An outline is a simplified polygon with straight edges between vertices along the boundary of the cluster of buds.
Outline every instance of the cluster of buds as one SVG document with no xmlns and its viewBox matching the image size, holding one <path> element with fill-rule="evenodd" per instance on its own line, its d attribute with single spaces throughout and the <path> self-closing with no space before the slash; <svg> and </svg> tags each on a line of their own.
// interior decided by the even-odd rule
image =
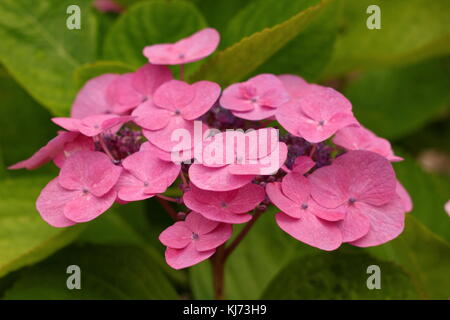
<svg viewBox="0 0 450 320">
<path fill-rule="evenodd" d="M 31 157 L 10 167 L 34 169 L 52 160 L 60 170 L 59 175 L 47 184 L 37 199 L 37 208 L 44 221 L 55 227 L 66 227 L 94 219 L 106 211 L 115 203 L 122 204 L 157 197 L 164 201 L 174 201 L 186 209 L 175 217 L 176 222 L 161 233 L 159 239 L 166 247 L 166 262 L 175 269 L 189 267 L 210 257 L 232 236 L 232 225 L 248 222 L 272 205 L 280 209 L 274 219 L 281 229 L 299 241 L 324 250 L 335 250 L 343 243 L 364 247 L 382 244 L 398 236 L 403 230 L 405 215 L 413 206 L 406 191 L 397 180 L 391 162 L 403 160 L 394 154 L 388 141 L 377 136 L 359 123 L 352 113 L 352 105 L 343 95 L 332 88 L 310 83 L 295 75 L 260 74 L 244 82 L 233 84 L 223 90 L 218 84 L 208 81 L 189 83 L 174 79 L 168 65 L 181 65 L 203 59 L 215 51 L 221 38 L 216 30 L 207 28 L 175 43 L 147 46 L 142 52 L 150 61 L 134 72 L 125 74 L 105 74 L 89 80 L 79 92 L 73 104 L 70 117 L 51 119 L 64 130 Z M 179 188 L 180 198 L 174 199 L 165 194 L 169 188 Z"/>
</svg>

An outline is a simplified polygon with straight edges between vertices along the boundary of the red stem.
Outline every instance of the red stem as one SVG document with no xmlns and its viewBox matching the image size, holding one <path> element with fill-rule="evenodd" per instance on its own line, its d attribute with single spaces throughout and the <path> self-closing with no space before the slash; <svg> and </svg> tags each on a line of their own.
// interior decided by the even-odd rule
<svg viewBox="0 0 450 320">
<path fill-rule="evenodd" d="M 258 218 L 262 215 L 263 211 L 257 211 L 249 222 L 245 226 L 229 246 L 225 247 L 225 245 L 218 247 L 216 252 L 211 258 L 213 278 L 214 295 L 215 299 L 219 300 L 224 299 L 224 270 L 226 261 L 229 256 L 235 249 L 242 240 L 243 240 Z"/>
<path fill-rule="evenodd" d="M 178 220 L 177 216 L 178 216 L 176 211 L 171 207 L 169 203 L 165 200 L 157 197 L 157 200 L 168 214 L 172 217 L 172 219 L 176 221 Z"/>
</svg>

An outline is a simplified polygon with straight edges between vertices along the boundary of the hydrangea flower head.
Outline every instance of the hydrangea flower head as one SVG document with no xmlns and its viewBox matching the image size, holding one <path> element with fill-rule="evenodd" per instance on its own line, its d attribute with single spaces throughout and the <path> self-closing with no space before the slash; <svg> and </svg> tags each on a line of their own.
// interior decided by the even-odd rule
<svg viewBox="0 0 450 320">
<path fill-rule="evenodd" d="M 217 100 L 220 94 L 220 88 L 217 84 L 207 81 L 201 81 L 191 85 L 179 80 L 172 80 L 165 83 L 158 88 L 154 94 L 152 101 L 147 101 L 134 110 L 132 115 L 136 117 L 135 122 L 144 128 L 144 134 L 147 139 L 155 145 L 160 148 L 167 151 L 173 151 L 178 143 L 172 139 L 173 130 L 184 129 L 194 135 L 194 120 L 208 111 Z"/>
<path fill-rule="evenodd" d="M 264 187 L 250 183 L 236 190 L 220 192 L 203 190 L 191 185 L 190 189 L 183 195 L 184 204 L 190 209 L 199 213 L 206 218 L 215 221 L 233 224 L 236 224 L 248 222 L 252 217 L 248 212 L 252 211 L 264 200 L 265 196 Z"/>
<path fill-rule="evenodd" d="M 122 171 L 120 167 L 113 165 L 109 158 L 103 153 L 94 151 L 79 151 L 67 159 L 61 169 L 59 176 L 50 182 L 42 191 L 37 201 L 37 208 L 43 219 L 51 225 L 57 227 L 66 227 L 74 224 L 91 220 L 95 218 L 110 208 L 116 199 L 116 192 L 114 187 L 119 178 Z"/>
<path fill-rule="evenodd" d="M 311 193 L 316 202 L 329 209 L 344 207 L 346 212 L 344 219 L 338 225 L 342 232 L 343 242 L 348 242 L 354 245 L 364 247 L 382 244 L 394 238 L 400 234 L 404 226 L 405 208 L 396 190 L 397 182 L 392 166 L 387 159 L 375 153 L 366 151 L 351 151 L 337 158 L 332 165 L 318 169 L 309 178 L 312 184 Z"/>
<path fill-rule="evenodd" d="M 244 82 L 232 84 L 222 92 L 219 85 L 211 81 L 185 82 L 181 71 L 185 63 L 196 61 L 210 55 L 217 47 L 220 37 L 216 30 L 207 28 L 175 43 L 147 46 L 143 53 L 150 61 L 133 72 L 122 74 L 104 74 L 87 81 L 78 93 L 72 106 L 70 117 L 52 118 L 54 122 L 65 129 L 28 159 L 13 165 L 9 169 L 34 169 L 52 160 L 60 169 L 59 175 L 46 185 L 37 199 L 36 207 L 43 219 L 54 227 L 66 227 L 95 219 L 114 204 L 123 205 L 133 201 L 152 201 L 155 196 L 174 221 L 158 238 L 167 247 L 165 255 L 167 263 L 175 269 L 186 268 L 214 256 L 214 264 L 228 256 L 243 236 L 237 236 L 229 243 L 233 224 L 246 224 L 242 229 L 245 235 L 259 217 L 272 205 L 281 211 L 273 215 L 273 224 L 297 240 L 321 250 L 335 250 L 343 243 L 364 247 L 382 244 L 398 236 L 403 231 L 405 212 L 412 211 L 412 201 L 407 191 L 396 178 L 391 162 L 403 160 L 393 154 L 390 143 L 360 125 L 352 113 L 352 105 L 342 94 L 331 88 L 309 83 L 297 75 L 260 74 Z M 180 79 L 174 79 L 168 65 L 180 65 Z M 170 202 L 174 203 L 180 212 L 175 211 Z"/>
<path fill-rule="evenodd" d="M 207 28 L 202 30 L 201 30 L 188 37 L 171 44 L 158 44 L 145 47 L 143 53 L 145 57 L 147 57 L 150 63 L 158 65 L 175 65 L 188 63 L 197 61 L 208 56 L 216 50 L 220 40 L 220 35 L 214 28 Z"/>
<path fill-rule="evenodd" d="M 180 221 L 169 227 L 160 234 L 159 239 L 167 247 L 165 255 L 167 263 L 174 269 L 181 269 L 191 266 L 209 258 L 215 253 L 217 247 L 221 245 L 231 237 L 232 231 L 232 225 L 210 220 L 205 218 L 200 214 L 196 212 L 192 212 L 187 215 L 185 221 Z"/>
<path fill-rule="evenodd" d="M 285 129 L 295 136 L 301 137 L 312 143 L 317 143 L 325 140 L 329 138 L 340 129 L 348 126 L 357 124 L 357 120 L 353 117 L 351 103 L 341 94 L 332 88 L 309 84 L 306 90 L 302 90 L 301 99 L 294 99 L 278 108 L 276 114 L 276 118 Z"/>
<path fill-rule="evenodd" d="M 189 176 L 193 184 L 199 188 L 206 190 L 217 191 L 228 191 L 240 188 L 250 182 L 258 175 L 270 175 L 277 171 L 285 161 L 287 156 L 287 148 L 284 143 L 278 141 L 278 135 L 275 129 L 271 128 L 255 130 L 246 133 L 239 131 L 228 131 L 215 135 L 207 142 L 203 148 L 203 156 L 202 163 L 195 163 L 190 166 L 189 172 Z"/>
<path fill-rule="evenodd" d="M 269 74 L 262 74 L 254 77 L 245 82 L 233 84 L 224 90 L 223 94 L 220 100 L 220 104 L 225 108 L 231 110 L 233 114 L 240 118 L 251 120 L 260 120 L 269 118 L 275 115 L 277 108 L 291 99 L 283 84 L 275 75 Z"/>
</svg>

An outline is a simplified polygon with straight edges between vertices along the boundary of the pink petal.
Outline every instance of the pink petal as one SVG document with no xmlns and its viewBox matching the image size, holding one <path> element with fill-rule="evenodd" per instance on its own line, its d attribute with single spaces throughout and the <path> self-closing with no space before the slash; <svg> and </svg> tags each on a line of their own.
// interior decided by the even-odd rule
<svg viewBox="0 0 450 320">
<path fill-rule="evenodd" d="M 309 245 L 323 250 L 330 251 L 337 249 L 341 245 L 342 241 L 341 234 L 339 228 L 333 223 L 322 220 L 312 214 L 305 212 L 299 219 L 293 218 L 283 213 L 278 213 L 276 216 L 276 221 L 281 229 L 296 239 Z"/>
<path fill-rule="evenodd" d="M 116 188 L 118 192 L 118 198 L 122 201 L 128 202 L 133 201 L 138 201 L 146 199 L 153 197 L 156 193 L 145 193 L 146 187 L 143 181 L 140 180 L 130 173 L 126 172 L 122 172 L 122 173 L 117 183 Z"/>
<path fill-rule="evenodd" d="M 321 205 L 328 208 L 337 208 L 348 200 L 349 200 L 349 195 L 346 189 L 346 186 L 341 183 L 339 176 L 339 172 L 340 168 L 333 165 L 322 167 L 312 173 L 308 178 L 311 184 L 311 195 L 314 200 Z"/>
<path fill-rule="evenodd" d="M 71 117 L 79 119 L 84 118 L 90 115 L 112 113 L 111 105 L 106 100 L 106 93 L 108 86 L 120 75 L 116 74 L 105 74 L 89 80 L 78 93 L 71 110 Z"/>
<path fill-rule="evenodd" d="M 220 39 L 219 33 L 214 29 L 210 28 L 206 28 L 195 33 L 189 37 L 183 39 L 173 44 L 159 44 L 145 47 L 143 53 L 151 63 L 159 65 L 171 65 L 182 64 L 196 61 L 206 57 L 216 50 Z"/>
<path fill-rule="evenodd" d="M 217 191 L 228 191 L 232 190 L 237 189 L 249 183 L 253 179 L 255 175 L 234 175 L 229 172 L 228 166 L 220 167 L 216 168 L 203 166 L 203 165 L 194 163 L 190 166 L 189 171 L 189 176 L 193 184 L 199 188 L 206 190 Z"/>
<path fill-rule="evenodd" d="M 295 160 L 292 171 L 301 174 L 305 174 L 315 166 L 315 162 L 308 156 L 300 156 L 295 159 Z"/>
<path fill-rule="evenodd" d="M 286 175 L 283 179 L 281 185 L 283 194 L 299 205 L 306 202 L 309 198 L 311 189 L 308 179 L 301 174 L 295 172 L 291 172 Z"/>
<path fill-rule="evenodd" d="M 112 164 L 111 160 L 104 153 L 92 151 L 79 151 L 67 159 L 61 169 L 59 176 L 59 182 L 62 187 L 71 190 L 81 190 L 85 189 L 96 196 L 101 196 L 107 193 L 116 183 L 121 173 L 122 168 Z"/>
<path fill-rule="evenodd" d="M 142 102 L 144 101 L 145 96 L 141 93 L 137 91 L 133 85 L 134 75 L 133 73 L 127 73 L 118 76 L 111 82 L 107 89 L 106 94 L 106 100 L 111 106 L 114 113 L 121 114 L 126 112 L 138 106 Z"/>
<path fill-rule="evenodd" d="M 356 240 L 362 237 L 368 233 L 370 229 L 370 221 L 366 214 L 359 208 L 364 204 L 358 204 L 358 206 L 348 206 L 345 218 L 337 223 L 337 227 L 338 226 L 342 233 L 342 242 L 351 242 Z"/>
<path fill-rule="evenodd" d="M 58 168 L 62 167 L 66 159 L 76 152 L 84 150 L 89 151 L 95 151 L 95 145 L 93 140 L 91 137 L 87 137 L 79 133 L 76 138 L 72 141 L 65 144 L 64 149 L 55 156 L 53 160 L 55 164 Z"/>
<path fill-rule="evenodd" d="M 164 83 L 172 79 L 172 74 L 169 68 L 165 67 L 167 66 L 154 65 L 147 63 L 134 72 L 132 78 L 132 84 L 135 89 L 143 95 L 148 98 L 152 96 L 156 89 Z"/>
<path fill-rule="evenodd" d="M 277 108 L 275 116 L 277 120 L 281 125 L 285 129 L 290 133 L 295 136 L 299 136 L 300 134 L 298 130 L 299 126 L 299 123 L 304 122 L 305 118 L 301 111 L 300 104 L 298 100 L 293 99 L 288 102 Z"/>
<path fill-rule="evenodd" d="M 167 126 L 172 116 L 173 112 L 165 109 L 158 108 L 153 104 L 152 100 L 148 100 L 141 104 L 132 112 L 132 116 L 137 117 L 134 121 L 135 123 L 144 128 L 150 130 L 159 130 Z"/>
<path fill-rule="evenodd" d="M 57 156 L 63 150 L 65 145 L 78 137 L 80 133 L 60 131 L 57 136 L 48 142 L 44 147 L 40 148 L 37 152 L 27 159 L 10 166 L 8 169 L 18 169 L 25 168 L 31 170 L 39 167 L 48 162 Z"/>
<path fill-rule="evenodd" d="M 263 158 L 256 160 L 252 160 L 258 162 L 255 164 L 235 164 L 229 165 L 229 173 L 236 175 L 271 175 L 277 172 L 286 160 L 288 151 L 287 147 L 284 143 L 280 142 L 279 147 L 274 150 L 271 154 Z"/>
<path fill-rule="evenodd" d="M 369 218 L 370 224 L 370 231 L 363 237 L 349 243 L 359 247 L 366 247 L 379 245 L 389 241 L 395 238 L 403 231 L 404 227 L 405 214 L 404 213 L 404 206 L 400 198 L 398 196 L 389 203 L 382 206 L 378 206 L 364 205 L 360 210 Z"/>
<path fill-rule="evenodd" d="M 267 184 L 266 188 L 266 192 L 269 198 L 273 204 L 286 214 L 294 218 L 300 218 L 302 214 L 301 211 L 301 203 L 297 203 L 285 196 L 282 191 L 281 187 L 281 183 L 277 182 Z"/>
<path fill-rule="evenodd" d="M 358 201 L 362 201 L 374 205 L 381 205 L 386 203 L 393 199 L 396 194 L 396 186 L 397 182 L 393 168 L 389 161 L 383 157 L 375 153 L 367 151 L 350 151 L 335 160 L 334 165 L 339 168 L 338 173 L 339 183 L 345 186 L 346 191 L 348 192 L 349 196 L 354 198 Z"/>
<path fill-rule="evenodd" d="M 173 152 L 183 150 L 189 150 L 193 148 L 193 142 L 194 132 L 195 126 L 194 121 L 188 121 L 184 119 L 180 116 L 172 116 L 170 119 L 168 124 L 163 128 L 159 130 L 143 130 L 144 135 L 152 144 L 161 149 L 169 152 Z M 201 130 L 205 130 L 203 123 Z M 178 135 L 177 133 L 182 133 L 182 135 Z"/>
<path fill-rule="evenodd" d="M 79 126 L 81 122 L 81 120 L 80 119 L 61 117 L 56 117 L 51 119 L 54 123 L 67 130 L 73 132 L 79 132 Z"/>
<path fill-rule="evenodd" d="M 147 141 L 141 145 L 140 151 L 150 151 L 154 153 L 159 159 L 169 162 L 173 162 L 174 163 L 179 164 L 182 162 L 189 160 L 193 158 L 191 150 L 169 152 L 161 149 L 152 144 L 151 142 Z"/>
<path fill-rule="evenodd" d="M 144 188 L 144 193 L 150 194 L 163 193 L 176 179 L 181 169 L 181 166 L 167 161 L 161 160 L 158 155 L 149 151 L 139 151 L 129 156 L 122 161 L 122 166 L 139 180 L 138 185 Z"/>
<path fill-rule="evenodd" d="M 87 136 L 92 137 L 104 132 L 117 126 L 121 126 L 121 125 L 134 119 L 134 117 L 128 116 L 104 115 L 94 115 L 82 119 L 78 126 L 79 131 L 83 134 Z"/>
<path fill-rule="evenodd" d="M 412 200 L 409 194 L 402 184 L 398 181 L 397 180 L 396 191 L 397 195 L 399 196 L 403 204 L 405 212 L 411 212 L 413 208 L 413 205 Z"/>
<path fill-rule="evenodd" d="M 78 197 L 79 192 L 67 190 L 61 187 L 58 182 L 58 177 L 52 180 L 44 187 L 39 196 L 36 203 L 36 207 L 42 218 L 45 221 L 53 227 L 68 227 L 77 223 L 71 220 L 70 220 L 64 216 L 64 208 L 67 203 Z"/>
<path fill-rule="evenodd" d="M 357 123 L 357 121 L 352 114 L 348 113 L 337 113 L 330 118 L 325 120 L 321 119 L 315 119 L 313 120 L 305 117 L 301 118 L 300 122 L 297 127 L 298 131 L 298 135 L 302 137 L 306 140 L 312 143 L 318 143 L 324 141 L 329 138 L 340 129 Z M 320 123 L 324 120 L 323 124 Z"/>
<path fill-rule="evenodd" d="M 160 235 L 159 238 L 162 244 L 170 248 L 181 249 L 187 247 L 192 241 L 192 232 L 186 226 L 184 221 L 179 221 L 165 229 Z"/>
<path fill-rule="evenodd" d="M 334 143 L 348 150 L 362 150 L 371 151 L 379 154 L 385 157 L 390 161 L 394 162 L 403 160 L 402 158 L 395 156 L 392 150 L 390 143 L 385 139 L 379 137 L 369 130 L 361 126 L 349 126 L 339 130 L 334 137 L 333 140 Z"/>
<path fill-rule="evenodd" d="M 236 224 L 248 222 L 253 216 L 246 214 L 236 214 L 232 212 L 227 208 L 222 208 L 214 203 L 210 204 L 199 201 L 193 191 L 187 191 L 183 196 L 183 201 L 186 206 L 190 209 L 194 211 L 198 212 L 207 219 L 220 222 Z M 204 191 L 205 193 L 214 191 Z"/>
<path fill-rule="evenodd" d="M 194 100 L 195 94 L 196 91 L 194 87 L 182 81 L 176 80 L 170 80 L 159 87 L 155 92 L 153 96 L 153 101 L 155 105 L 161 108 L 168 110 L 174 111 L 179 111 L 189 104 Z"/>
<path fill-rule="evenodd" d="M 230 224 L 220 223 L 214 230 L 208 233 L 200 235 L 197 240 L 193 240 L 194 246 L 198 251 L 208 251 L 214 249 L 218 247 L 224 243 L 231 237 L 232 233 L 232 227 Z"/>
<path fill-rule="evenodd" d="M 207 81 L 200 81 L 191 85 L 195 92 L 195 96 L 193 100 L 187 105 L 182 109 L 181 113 L 183 117 L 187 120 L 194 120 L 202 115 L 208 111 L 212 107 L 219 97 L 221 89 L 219 85 L 213 82 Z"/>
<path fill-rule="evenodd" d="M 94 219 L 109 209 L 114 203 L 116 199 L 117 195 L 116 191 L 114 189 L 99 197 L 97 197 L 91 193 L 85 194 L 78 190 L 79 197 L 68 202 L 64 208 L 64 213 L 65 217 L 73 221 L 80 223 L 89 221 Z"/>
<path fill-rule="evenodd" d="M 243 97 L 241 94 L 242 83 L 237 83 L 231 85 L 224 90 L 222 95 L 220 99 L 220 105 L 224 108 L 234 111 L 241 111 L 241 112 L 254 110 L 254 105 L 248 97 Z"/>
<path fill-rule="evenodd" d="M 313 199 L 311 197 L 307 203 L 308 205 L 308 211 L 312 213 L 319 218 L 329 221 L 337 221 L 342 220 L 345 218 L 346 214 L 346 205 L 343 205 L 337 208 L 330 209 L 321 206 Z"/>
<path fill-rule="evenodd" d="M 207 251 L 197 251 L 192 243 L 186 247 L 182 249 L 178 249 L 168 248 L 166 249 L 165 254 L 166 261 L 168 265 L 175 269 L 181 269 L 186 268 L 199 263 L 209 258 L 214 254 L 216 250 L 214 249 Z"/>
<path fill-rule="evenodd" d="M 186 226 L 189 230 L 195 233 L 200 236 L 208 233 L 214 230 L 221 223 L 214 221 L 205 218 L 200 214 L 196 212 L 192 212 L 187 215 L 187 216 L 185 220 Z"/>
<path fill-rule="evenodd" d="M 281 81 L 291 97 L 294 99 L 300 99 L 305 91 L 308 90 L 308 83 L 303 79 L 302 78 L 295 75 L 287 74 L 283 74 L 285 75 L 279 75 L 278 77 Z"/>
<path fill-rule="evenodd" d="M 240 214 L 248 212 L 254 209 L 264 200 L 265 196 L 265 192 L 264 188 L 259 185 L 254 184 L 250 183 L 238 189 L 235 197 L 230 200 L 227 206 L 231 212 Z"/>
</svg>

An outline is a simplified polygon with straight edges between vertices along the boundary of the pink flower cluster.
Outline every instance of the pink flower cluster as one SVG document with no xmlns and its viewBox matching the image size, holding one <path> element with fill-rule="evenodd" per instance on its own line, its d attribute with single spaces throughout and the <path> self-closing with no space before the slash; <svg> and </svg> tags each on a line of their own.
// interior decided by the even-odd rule
<svg viewBox="0 0 450 320">
<path fill-rule="evenodd" d="M 60 168 L 60 174 L 46 185 L 37 200 L 37 209 L 44 220 L 54 227 L 64 227 L 92 220 L 108 210 L 115 203 L 123 204 L 159 196 L 164 201 L 172 199 L 164 194 L 169 187 L 178 188 L 183 195 L 174 201 L 187 209 L 174 224 L 161 233 L 159 239 L 166 247 L 166 262 L 175 269 L 188 267 L 211 257 L 232 235 L 232 225 L 249 222 L 253 217 L 252 212 L 262 213 L 272 204 L 281 211 L 275 215 L 276 222 L 281 229 L 299 241 L 324 250 L 335 250 L 343 243 L 362 247 L 378 245 L 397 237 L 403 230 L 405 213 L 412 209 L 411 199 L 396 178 L 391 162 L 403 160 L 394 154 L 388 141 L 379 137 L 358 123 L 352 112 L 352 105 L 342 94 L 331 88 L 309 83 L 295 75 L 260 74 L 244 82 L 233 84 L 221 91 L 219 84 L 208 81 L 192 83 L 174 79 L 168 65 L 181 65 L 207 57 L 218 47 L 219 35 L 216 30 L 207 28 L 175 43 L 147 46 L 143 51 L 149 62 L 134 72 L 125 74 L 105 74 L 89 80 L 79 92 L 73 104 L 70 117 L 51 119 L 62 128 L 58 135 L 28 159 L 13 165 L 11 169 L 34 169 L 50 161 Z M 173 136 L 178 130 L 202 137 L 183 144 Z M 280 124 L 286 133 L 278 136 Z M 174 153 L 178 154 L 178 161 L 174 161 Z"/>
</svg>

